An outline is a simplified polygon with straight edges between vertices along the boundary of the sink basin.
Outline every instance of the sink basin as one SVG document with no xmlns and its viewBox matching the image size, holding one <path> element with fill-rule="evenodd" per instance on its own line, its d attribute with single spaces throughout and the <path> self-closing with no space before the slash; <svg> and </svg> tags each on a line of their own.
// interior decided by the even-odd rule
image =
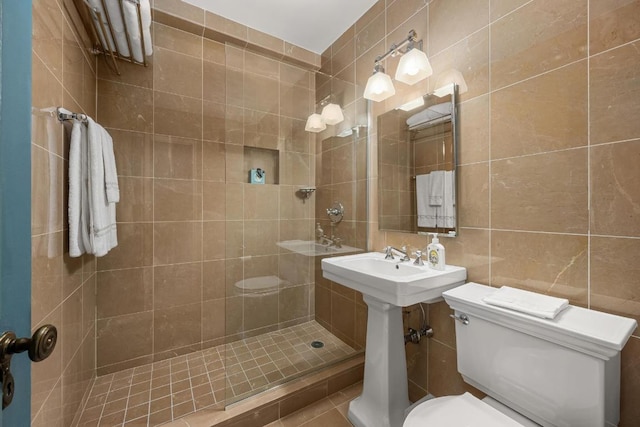
<svg viewBox="0 0 640 427">
<path fill-rule="evenodd" d="M 441 300 L 444 291 L 463 284 L 466 279 L 466 268 L 447 265 L 444 271 L 433 270 L 427 266 L 416 266 L 409 262 L 398 262 L 398 257 L 394 260 L 384 260 L 384 254 L 374 252 L 322 259 L 323 276 L 328 279 L 387 303 L 399 306 L 407 306 L 422 302 L 435 302 Z"/>
<path fill-rule="evenodd" d="M 422 302 L 435 302 L 441 300 L 444 291 L 463 284 L 466 279 L 466 268 L 447 265 L 444 271 L 433 270 L 427 266 L 415 266 L 412 261 L 384 260 L 384 254 L 373 252 L 322 259 L 323 277 L 363 293 L 363 301 L 367 304 L 367 328 L 363 393 L 349 403 L 348 418 L 355 427 L 396 427 L 402 425 L 405 411 L 409 406 L 407 372 L 402 313 L 402 307 Z"/>
</svg>

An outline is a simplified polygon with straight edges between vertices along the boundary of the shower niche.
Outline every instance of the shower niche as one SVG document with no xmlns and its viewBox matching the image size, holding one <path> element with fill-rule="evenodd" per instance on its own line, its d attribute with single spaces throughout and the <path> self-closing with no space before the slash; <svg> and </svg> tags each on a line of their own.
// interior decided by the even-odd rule
<svg viewBox="0 0 640 427">
<path fill-rule="evenodd" d="M 264 184 L 279 185 L 280 181 L 279 174 L 279 160 L 280 154 L 279 150 L 273 149 L 244 146 L 243 157 L 243 167 L 247 174 L 247 182 L 250 182 L 250 171 L 260 169 L 265 172 L 264 180 Z"/>
</svg>

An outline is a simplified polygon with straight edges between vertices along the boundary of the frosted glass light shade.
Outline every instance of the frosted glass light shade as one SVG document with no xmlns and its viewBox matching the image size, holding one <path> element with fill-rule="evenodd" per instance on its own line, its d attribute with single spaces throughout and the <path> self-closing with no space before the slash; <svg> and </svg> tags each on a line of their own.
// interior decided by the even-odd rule
<svg viewBox="0 0 640 427">
<path fill-rule="evenodd" d="M 334 125 L 339 123 L 344 120 L 344 116 L 341 108 L 338 104 L 330 103 L 323 108 L 321 115 L 324 122 L 329 125 Z"/>
<path fill-rule="evenodd" d="M 314 113 L 309 116 L 306 123 L 305 127 L 305 131 L 317 133 L 322 131 L 326 129 L 326 125 L 323 120 L 321 114 Z"/>
<path fill-rule="evenodd" d="M 378 71 L 369 78 L 366 85 L 363 97 L 367 99 L 378 102 L 382 101 L 394 95 L 395 93 L 395 89 L 391 80 L 390 76 L 381 71 Z"/>
<path fill-rule="evenodd" d="M 433 71 L 426 54 L 417 48 L 413 48 L 402 56 L 399 62 L 395 75 L 395 79 L 408 85 L 412 85 L 432 75 Z"/>
</svg>

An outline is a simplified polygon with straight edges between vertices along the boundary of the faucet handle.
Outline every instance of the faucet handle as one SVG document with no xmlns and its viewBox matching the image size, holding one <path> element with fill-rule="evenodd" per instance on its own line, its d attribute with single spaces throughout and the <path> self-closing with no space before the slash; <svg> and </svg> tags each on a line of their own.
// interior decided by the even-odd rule
<svg viewBox="0 0 640 427">
<path fill-rule="evenodd" d="M 422 266 L 424 265 L 424 263 L 422 259 L 422 251 L 418 250 L 413 254 L 417 257 L 416 258 L 413 264 L 415 265 Z"/>
<path fill-rule="evenodd" d="M 394 258 L 392 251 L 392 247 L 390 246 L 386 246 L 384 250 L 385 250 L 385 260 L 389 260 L 389 259 L 393 260 Z"/>
</svg>

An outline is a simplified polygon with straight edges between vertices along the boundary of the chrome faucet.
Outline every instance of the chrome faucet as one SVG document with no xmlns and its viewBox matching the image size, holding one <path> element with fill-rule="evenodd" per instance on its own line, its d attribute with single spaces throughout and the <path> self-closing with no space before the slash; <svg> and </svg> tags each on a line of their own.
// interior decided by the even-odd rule
<svg viewBox="0 0 640 427">
<path fill-rule="evenodd" d="M 330 236 L 329 238 L 326 234 L 322 234 L 319 239 L 319 243 L 323 245 L 325 244 L 329 247 L 341 248 L 342 247 L 341 242 L 342 239 L 334 235 Z"/>
<path fill-rule="evenodd" d="M 419 250 L 414 253 L 416 256 L 416 258 L 413 264 L 419 266 L 424 266 L 424 263 L 422 257 L 422 251 L 419 251 Z"/>
<path fill-rule="evenodd" d="M 410 261 L 410 258 L 407 253 L 407 249 L 404 245 L 401 250 L 394 247 L 388 245 L 385 249 L 385 259 L 390 260 L 388 259 L 393 260 L 394 258 L 393 253 L 394 251 L 399 255 L 401 256 L 400 262 Z"/>
</svg>

